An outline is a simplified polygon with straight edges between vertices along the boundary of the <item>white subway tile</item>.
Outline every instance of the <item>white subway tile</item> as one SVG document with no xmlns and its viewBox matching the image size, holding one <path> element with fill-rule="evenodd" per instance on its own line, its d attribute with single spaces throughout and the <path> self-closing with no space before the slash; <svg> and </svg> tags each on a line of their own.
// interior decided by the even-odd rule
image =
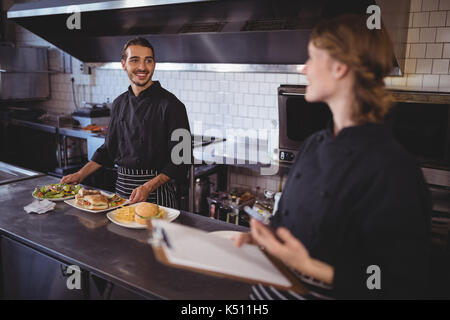
<svg viewBox="0 0 450 320">
<path fill-rule="evenodd" d="M 430 16 L 429 12 L 415 12 L 413 18 L 413 27 L 417 28 L 428 27 L 429 21 L 429 16 Z"/>
<path fill-rule="evenodd" d="M 252 73 L 245 73 L 244 80 L 248 82 L 253 82 L 254 80 L 254 74 Z"/>
<path fill-rule="evenodd" d="M 285 74 L 277 74 L 277 77 L 276 78 L 278 83 L 281 84 L 286 84 L 287 82 L 287 75 Z"/>
<path fill-rule="evenodd" d="M 235 81 L 230 81 L 230 85 L 229 88 L 230 92 L 234 93 L 239 92 L 239 82 Z"/>
<path fill-rule="evenodd" d="M 259 89 L 259 93 L 263 95 L 268 94 L 270 90 L 270 86 L 269 83 L 263 82 L 261 83 L 260 84 Z"/>
<path fill-rule="evenodd" d="M 273 83 L 278 82 L 277 79 L 277 74 L 271 73 L 267 73 L 269 74 L 265 74 L 265 82 Z"/>
<path fill-rule="evenodd" d="M 426 44 L 411 44 L 410 58 L 425 58 L 426 46 Z"/>
<path fill-rule="evenodd" d="M 405 87 L 407 83 L 406 84 L 407 77 L 392 77 L 392 86 L 395 87 Z"/>
<path fill-rule="evenodd" d="M 206 79 L 211 81 L 214 80 L 215 80 L 215 73 L 213 72 L 206 72 Z"/>
<path fill-rule="evenodd" d="M 433 66 L 432 73 L 435 74 L 448 74 L 449 66 L 449 59 L 434 59 L 433 62 Z"/>
<path fill-rule="evenodd" d="M 265 73 L 255 73 L 255 77 L 254 81 L 259 82 L 264 82 L 265 77 L 264 74 Z"/>
<path fill-rule="evenodd" d="M 298 84 L 299 82 L 299 76 L 296 74 L 288 74 L 287 77 L 287 82 L 290 84 Z"/>
<path fill-rule="evenodd" d="M 444 46 L 442 58 L 450 58 L 450 43 L 446 44 L 444 44 Z"/>
<path fill-rule="evenodd" d="M 258 115 L 258 108 L 253 106 L 252 106 L 248 108 L 248 116 L 252 118 L 256 118 Z"/>
<path fill-rule="evenodd" d="M 264 96 L 260 94 L 256 94 L 255 96 L 254 94 L 254 105 L 259 107 L 264 106 Z"/>
<path fill-rule="evenodd" d="M 215 75 L 215 80 L 224 80 L 225 78 L 225 76 L 223 72 L 216 72 Z"/>
<path fill-rule="evenodd" d="M 423 80 L 423 76 L 421 75 L 408 75 L 407 78 L 407 87 L 410 88 L 418 89 L 422 87 Z"/>
<path fill-rule="evenodd" d="M 450 75 L 440 75 L 439 84 L 439 91 L 450 91 Z"/>
<path fill-rule="evenodd" d="M 439 4 L 439 0 L 424 0 L 422 4 L 422 11 L 433 11 L 438 10 Z"/>
<path fill-rule="evenodd" d="M 180 71 L 179 79 L 186 80 L 188 79 L 188 72 L 186 71 Z"/>
<path fill-rule="evenodd" d="M 426 58 L 442 58 L 443 44 L 439 43 L 435 44 L 427 44 L 426 53 Z"/>
<path fill-rule="evenodd" d="M 439 10 L 450 10 L 450 0 L 440 0 L 439 6 Z"/>
<path fill-rule="evenodd" d="M 254 94 L 258 94 L 259 92 L 259 87 L 260 83 L 258 82 L 250 82 L 249 85 L 249 93 Z"/>
<path fill-rule="evenodd" d="M 236 73 L 235 76 L 235 80 L 238 81 L 243 81 L 245 80 L 244 75 L 243 73 Z"/>
<path fill-rule="evenodd" d="M 248 106 L 241 106 L 238 111 L 239 116 L 246 117 L 248 113 Z"/>
<path fill-rule="evenodd" d="M 209 91 L 211 92 L 206 92 L 206 102 L 212 103 L 215 102 L 215 92 Z"/>
<path fill-rule="evenodd" d="M 433 59 L 419 59 L 417 60 L 416 73 L 419 74 L 430 74 L 432 70 Z"/>
<path fill-rule="evenodd" d="M 263 128 L 264 124 L 262 119 L 255 118 L 254 120 L 253 118 L 254 128 L 260 129 L 258 128 Z"/>
<path fill-rule="evenodd" d="M 183 82 L 183 89 L 188 90 L 193 90 L 193 81 L 187 80 Z"/>
<path fill-rule="evenodd" d="M 265 93 L 267 94 L 272 95 L 277 95 L 278 93 L 278 87 L 281 85 L 277 83 L 271 83 L 269 84 L 270 88 L 269 92 Z"/>
<path fill-rule="evenodd" d="M 266 95 L 264 98 L 265 102 L 265 104 L 264 102 L 265 107 L 276 107 L 278 104 L 277 100 L 277 96 L 273 95 Z"/>
<path fill-rule="evenodd" d="M 240 105 L 242 105 L 244 102 L 244 94 L 240 93 L 236 93 L 234 96 L 234 98 L 235 104 Z"/>
<path fill-rule="evenodd" d="M 445 27 L 447 28 L 439 28 L 437 29 L 436 42 L 450 42 L 450 27 Z"/>
<path fill-rule="evenodd" d="M 446 25 L 447 13 L 446 11 L 436 11 L 430 13 L 430 17 L 429 26 L 432 27 L 439 27 L 444 26 Z"/>
<path fill-rule="evenodd" d="M 249 92 L 249 83 L 245 81 L 241 81 L 240 84 L 240 92 L 245 94 Z"/>
<path fill-rule="evenodd" d="M 422 0 L 411 0 L 410 5 L 410 12 L 420 12 L 421 10 L 422 4 Z"/>
<path fill-rule="evenodd" d="M 436 38 L 436 28 L 421 28 L 420 31 L 420 40 L 418 40 L 422 43 L 434 43 Z"/>
<path fill-rule="evenodd" d="M 423 88 L 425 88 L 429 89 L 433 88 L 437 90 L 439 86 L 439 75 L 424 75 L 423 82 Z"/>
<path fill-rule="evenodd" d="M 226 93 L 225 94 L 224 100 L 223 102 L 225 103 L 230 104 L 234 103 L 234 94 L 229 92 L 228 92 Z"/>
<path fill-rule="evenodd" d="M 253 105 L 254 102 L 253 95 L 249 94 L 244 94 L 244 104 L 250 106 L 248 105 Z"/>
<path fill-rule="evenodd" d="M 406 59 L 405 64 L 405 73 L 412 74 L 416 73 L 416 67 L 417 59 Z"/>
<path fill-rule="evenodd" d="M 228 92 L 229 90 L 229 81 L 224 80 L 220 80 L 222 81 L 219 81 L 219 90 L 224 92 Z"/>
<path fill-rule="evenodd" d="M 219 82 L 214 80 L 211 80 L 210 83 L 211 88 L 210 89 L 211 91 L 216 92 L 220 90 L 219 86 Z"/>
<path fill-rule="evenodd" d="M 226 72 L 225 75 L 225 80 L 230 81 L 234 81 L 235 79 L 235 73 L 231 72 Z"/>
<path fill-rule="evenodd" d="M 210 91 L 211 89 L 211 85 L 210 81 L 206 80 L 202 80 L 201 82 L 200 80 L 201 89 L 205 91 Z"/>
</svg>

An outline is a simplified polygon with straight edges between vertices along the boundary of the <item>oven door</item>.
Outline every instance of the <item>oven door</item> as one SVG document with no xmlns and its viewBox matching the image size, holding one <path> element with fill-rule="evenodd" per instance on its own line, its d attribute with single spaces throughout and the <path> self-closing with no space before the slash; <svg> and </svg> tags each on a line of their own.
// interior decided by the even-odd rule
<svg viewBox="0 0 450 320">
<path fill-rule="evenodd" d="M 297 151 L 300 149 L 301 144 L 312 134 L 320 130 L 325 129 L 332 119 L 332 115 L 328 107 L 325 103 L 310 103 L 305 100 L 305 95 L 306 87 L 298 85 L 294 86 L 283 85 L 278 88 L 279 120 L 279 147 L 280 151 L 279 158 L 280 162 L 294 162 Z"/>
</svg>

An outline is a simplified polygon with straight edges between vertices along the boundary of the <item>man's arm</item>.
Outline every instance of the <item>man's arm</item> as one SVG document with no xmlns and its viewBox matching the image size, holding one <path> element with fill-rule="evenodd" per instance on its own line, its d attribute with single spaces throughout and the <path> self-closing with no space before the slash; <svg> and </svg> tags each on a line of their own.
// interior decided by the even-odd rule
<svg viewBox="0 0 450 320">
<path fill-rule="evenodd" d="M 93 161 L 89 161 L 86 165 L 77 172 L 75 173 L 64 176 L 59 183 L 77 184 L 82 182 L 85 178 L 103 166 Z"/>
</svg>

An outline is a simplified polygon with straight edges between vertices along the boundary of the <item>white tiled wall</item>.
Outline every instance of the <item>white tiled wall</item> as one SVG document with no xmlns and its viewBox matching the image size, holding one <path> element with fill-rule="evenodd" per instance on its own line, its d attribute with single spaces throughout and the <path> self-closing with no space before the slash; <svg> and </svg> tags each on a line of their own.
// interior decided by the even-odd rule
<svg viewBox="0 0 450 320">
<path fill-rule="evenodd" d="M 450 0 L 411 0 L 410 14 L 408 35 L 405 74 L 403 78 L 387 78 L 386 83 L 390 87 L 429 91 L 450 91 L 449 73 L 450 51 Z"/>
<path fill-rule="evenodd" d="M 191 125 L 198 120 L 203 122 L 204 129 L 211 127 L 227 129 L 228 128 L 271 128 L 273 120 L 278 120 L 277 99 L 277 87 L 281 84 L 305 84 L 304 76 L 293 74 L 245 73 L 225 73 L 157 71 L 153 77 L 185 103 Z M 405 75 L 401 77 L 386 77 L 387 87 L 420 90 L 450 91 L 450 0 L 411 0 Z M 94 69 L 89 81 L 90 85 L 75 85 L 76 101 L 104 102 L 112 100 L 127 89 L 128 81 L 126 74 L 120 70 L 106 70 Z M 71 74 L 57 73 L 51 75 L 51 99 L 40 105 L 50 112 L 68 113 L 74 110 L 72 99 Z M 233 168 L 230 177 L 231 186 L 245 186 L 278 189 L 280 177 L 276 176 L 263 178 L 247 170 Z M 45 45 L 50 47 L 50 69 L 61 70 L 61 52 L 42 39 L 17 26 L 16 36 L 18 44 Z M 79 61 L 73 59 L 73 74 L 79 74 Z"/>
</svg>

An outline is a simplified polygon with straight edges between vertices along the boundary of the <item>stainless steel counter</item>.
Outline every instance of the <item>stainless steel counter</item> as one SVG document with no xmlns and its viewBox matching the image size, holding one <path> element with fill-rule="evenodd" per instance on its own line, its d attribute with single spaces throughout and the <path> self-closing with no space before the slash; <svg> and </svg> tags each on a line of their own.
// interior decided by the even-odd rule
<svg viewBox="0 0 450 320">
<path fill-rule="evenodd" d="M 77 265 L 81 268 L 100 276 L 119 285 L 139 293 L 149 298 L 170 299 L 247 299 L 250 289 L 248 284 L 223 278 L 213 277 L 198 273 L 165 266 L 155 259 L 151 246 L 147 243 L 148 231 L 123 228 L 110 222 L 104 213 L 94 214 L 81 211 L 62 202 L 57 202 L 55 210 L 41 215 L 27 214 L 22 208 L 33 201 L 31 194 L 35 186 L 59 182 L 57 178 L 47 176 L 13 183 L 0 186 L 0 234 L 66 263 Z M 226 230 L 234 230 L 245 231 L 244 227 L 237 226 L 186 212 L 182 212 L 175 222 L 209 231 Z"/>
<path fill-rule="evenodd" d="M 18 167 L 4 162 L 0 162 L 0 185 L 7 184 L 12 182 L 35 178 L 40 176 L 44 176 L 44 174 L 30 170 Z"/>
</svg>

